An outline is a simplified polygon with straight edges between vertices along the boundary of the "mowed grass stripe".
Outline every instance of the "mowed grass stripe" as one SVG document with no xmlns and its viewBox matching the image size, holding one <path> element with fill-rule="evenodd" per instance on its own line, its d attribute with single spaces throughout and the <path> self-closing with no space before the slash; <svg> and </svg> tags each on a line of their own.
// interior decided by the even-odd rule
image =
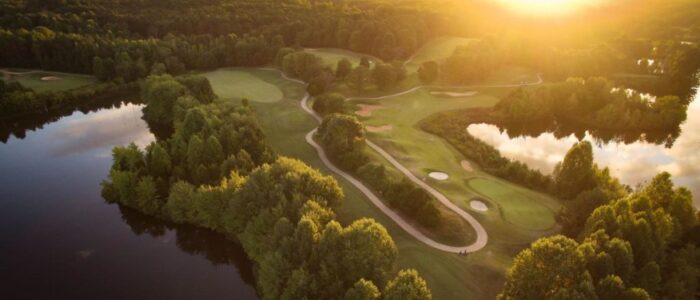
<svg viewBox="0 0 700 300">
<path fill-rule="evenodd" d="M 202 74 L 209 79 L 215 93 L 220 97 L 226 99 L 240 99 L 245 98 L 255 102 L 271 103 L 280 101 L 284 96 L 282 90 L 275 85 L 267 82 L 250 72 L 235 68 L 225 68 Z"/>
</svg>

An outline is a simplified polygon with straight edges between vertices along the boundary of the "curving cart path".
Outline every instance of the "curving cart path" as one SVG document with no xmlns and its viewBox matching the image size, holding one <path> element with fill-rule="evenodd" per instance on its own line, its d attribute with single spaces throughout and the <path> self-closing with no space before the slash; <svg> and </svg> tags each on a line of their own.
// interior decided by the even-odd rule
<svg viewBox="0 0 700 300">
<path fill-rule="evenodd" d="M 406 232 L 418 240 L 429 246 L 439 250 L 455 253 L 469 252 L 475 252 L 483 248 L 488 243 L 488 234 L 482 225 L 471 215 L 457 206 L 441 193 L 418 178 L 408 169 L 382 148 L 369 140 L 366 140 L 368 146 L 382 156 L 407 177 L 434 197 L 441 203 L 467 221 L 475 230 L 477 237 L 475 241 L 470 245 L 459 247 L 446 245 L 435 241 L 426 236 L 414 227 L 381 201 L 368 187 L 348 173 L 336 167 L 328 158 L 323 148 L 314 141 L 313 137 L 318 128 L 314 128 L 305 137 L 306 142 L 314 147 L 323 163 L 332 171 L 347 180 L 357 188 L 376 206 Z M 394 94 L 376 97 L 362 97 L 346 98 L 346 100 L 376 100 L 404 95 L 422 88 L 438 87 L 449 88 L 449 86 L 419 86 Z M 460 86 L 457 88 L 491 88 L 515 87 L 542 84 L 542 79 L 538 73 L 538 80 L 533 83 L 515 84 Z M 319 124 L 323 119 L 307 105 L 310 95 L 306 93 L 300 103 L 302 109 L 316 119 Z M 278 69 L 270 68 L 260 68 L 266 70 L 277 71 L 287 80 L 306 85 L 304 81 L 291 78 Z"/>
</svg>

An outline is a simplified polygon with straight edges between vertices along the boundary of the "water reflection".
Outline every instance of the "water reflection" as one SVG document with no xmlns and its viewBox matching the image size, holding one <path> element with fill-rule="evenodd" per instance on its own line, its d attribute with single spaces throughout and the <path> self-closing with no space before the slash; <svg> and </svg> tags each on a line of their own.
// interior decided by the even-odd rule
<svg viewBox="0 0 700 300">
<path fill-rule="evenodd" d="M 0 279 L 4 299 L 228 299 L 256 299 L 249 263 L 240 246 L 210 231 L 166 223 L 131 210 L 105 203 L 100 194 L 100 182 L 107 176 L 111 163 L 111 148 L 135 141 L 142 146 L 155 139 L 141 117 L 141 106 L 119 101 L 76 112 L 63 112 L 57 115 L 33 117 L 11 121 L 0 121 L 0 214 Z"/>
<path fill-rule="evenodd" d="M 27 131 L 37 131 L 43 129 L 45 125 L 54 123 L 66 117 L 73 115 L 76 111 L 81 112 L 85 115 L 102 110 L 109 109 L 116 111 L 123 105 L 128 105 L 132 103 L 137 103 L 140 101 L 126 101 L 122 98 L 113 98 L 95 102 L 82 104 L 77 107 L 68 107 L 55 110 L 50 113 L 40 113 L 32 114 L 11 118 L 4 118 L 0 119 L 0 142 L 5 143 L 12 137 L 23 139 L 27 136 Z"/>
<path fill-rule="evenodd" d="M 188 225 L 177 224 L 160 220 L 143 214 L 135 210 L 119 204 L 114 204 L 118 206 L 123 220 L 136 235 L 147 235 L 159 239 L 165 243 L 173 242 L 168 238 L 168 233 L 174 233 L 174 241 L 178 248 L 190 254 L 203 256 L 214 265 L 228 265 L 235 266 L 244 282 L 252 286 L 254 283 L 252 267 L 243 249 L 238 245 L 228 240 L 222 235 L 214 232 L 210 230 Z"/>
<path fill-rule="evenodd" d="M 493 125 L 483 124 L 471 124 L 467 129 L 469 133 L 495 147 L 506 157 L 522 161 L 532 167 L 550 174 L 556 163 L 560 162 L 569 148 L 580 139 L 587 140 L 595 144 L 594 153 L 596 162 L 600 165 L 609 167 L 612 173 L 619 178 L 623 183 L 631 185 L 643 184 L 659 172 L 666 171 L 672 174 L 676 184 L 688 187 L 693 192 L 696 206 L 700 206 L 700 102 L 697 95 L 695 100 L 690 104 L 687 112 L 688 118 L 685 123 L 681 125 L 680 134 L 672 145 L 659 145 L 647 140 L 641 140 L 614 139 L 603 140 L 589 132 L 564 134 L 549 132 L 513 137 L 518 134 L 503 132 Z"/>
<path fill-rule="evenodd" d="M 52 145 L 51 154 L 57 156 L 61 156 L 69 154 L 77 154 L 96 149 L 109 148 L 113 145 L 122 145 L 127 144 L 133 141 L 142 148 L 153 140 L 153 135 L 149 132 L 145 123 L 141 121 L 140 116 L 142 105 L 126 104 L 121 109 L 115 110 L 110 110 L 95 114 L 86 115 L 79 118 L 70 118 L 65 121 L 65 127 L 60 128 L 51 138 Z"/>
</svg>

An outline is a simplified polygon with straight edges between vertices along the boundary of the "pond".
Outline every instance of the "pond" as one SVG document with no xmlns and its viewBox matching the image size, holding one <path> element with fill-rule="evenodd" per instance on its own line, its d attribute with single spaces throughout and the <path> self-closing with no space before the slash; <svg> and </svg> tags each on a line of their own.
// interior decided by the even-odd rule
<svg viewBox="0 0 700 300">
<path fill-rule="evenodd" d="M 117 145 L 124 145 L 133 141 L 141 147 L 155 139 L 141 117 L 141 105 L 117 103 L 113 106 L 72 113 L 45 119 L 53 123 L 38 125 L 31 120 L 25 129 L 17 128 L 21 122 L 12 122 L 12 134 L 6 134 L 0 144 L 0 247 L 0 277 L 4 299 L 258 299 L 253 286 L 251 265 L 240 246 L 208 230 L 166 223 L 120 206 L 107 204 L 100 195 L 100 182 L 107 176 L 111 163 L 111 148 Z"/>
<path fill-rule="evenodd" d="M 612 141 L 604 142 L 587 132 L 583 138 L 593 144 L 594 155 L 596 163 L 603 167 L 608 167 L 613 175 L 620 179 L 622 183 L 634 186 L 648 182 L 653 176 L 662 171 L 669 171 L 677 185 L 684 186 L 693 191 L 695 207 L 700 207 L 700 97 L 697 92 L 694 99 L 690 104 L 687 111 L 688 118 L 680 127 L 681 133 L 669 147 L 663 144 L 656 144 L 643 141 L 626 142 Z M 529 166 L 546 173 L 551 173 L 557 163 L 561 161 L 570 147 L 580 139 L 573 134 L 563 137 L 547 132 L 534 136 L 524 136 L 512 137 L 494 125 L 484 124 L 472 124 L 466 129 L 470 134 L 495 147 L 506 157 L 524 162 Z"/>
</svg>

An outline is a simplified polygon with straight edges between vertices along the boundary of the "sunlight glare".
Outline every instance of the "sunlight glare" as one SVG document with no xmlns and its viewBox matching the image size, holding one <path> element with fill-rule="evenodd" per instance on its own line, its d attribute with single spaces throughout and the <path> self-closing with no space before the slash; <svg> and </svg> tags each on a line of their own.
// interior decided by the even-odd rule
<svg viewBox="0 0 700 300">
<path fill-rule="evenodd" d="M 509 9 L 519 13 L 531 15 L 544 16 L 563 15 L 570 14 L 584 8 L 594 6 L 600 4 L 604 0 L 496 0 L 505 6 Z"/>
</svg>

